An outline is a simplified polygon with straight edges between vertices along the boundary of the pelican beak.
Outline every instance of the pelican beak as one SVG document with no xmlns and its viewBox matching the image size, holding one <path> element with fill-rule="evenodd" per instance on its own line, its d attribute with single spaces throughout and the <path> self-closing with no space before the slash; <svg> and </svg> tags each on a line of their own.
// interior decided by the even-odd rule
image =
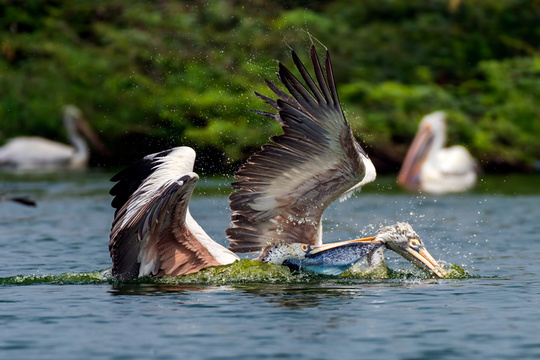
<svg viewBox="0 0 540 360">
<path fill-rule="evenodd" d="M 306 255 L 302 258 L 292 258 L 285 260 L 282 264 L 292 269 L 298 269 L 305 271 L 321 274 L 332 275 L 338 275 L 348 269 L 365 255 L 384 244 L 379 241 L 374 241 L 376 237 L 352 240 L 320 245 L 310 246 L 306 244 L 300 244 L 301 249 Z"/>
<path fill-rule="evenodd" d="M 76 125 L 78 129 L 91 143 L 96 150 L 101 154 L 107 157 L 111 155 L 108 149 L 103 143 L 95 131 L 91 127 L 85 119 L 81 117 L 79 117 L 76 122 Z"/>
<path fill-rule="evenodd" d="M 309 255 L 314 255 L 326 251 L 350 245 L 360 245 L 365 244 L 380 243 L 380 241 L 375 241 L 375 237 L 376 236 L 358 239 L 344 241 L 331 243 L 312 246 L 310 252 L 309 250 Z"/>
<path fill-rule="evenodd" d="M 420 128 L 413 141 L 409 149 L 397 178 L 397 183 L 405 187 L 410 190 L 417 190 L 419 187 L 419 175 L 422 166 L 432 145 L 434 134 L 429 125 Z"/>
<path fill-rule="evenodd" d="M 406 249 L 407 253 L 404 257 L 405 257 L 414 264 L 424 270 L 432 273 L 436 275 L 441 278 L 447 277 L 447 274 L 443 267 L 439 264 L 423 246 L 419 246 L 418 248 L 414 248 L 410 247 Z"/>
</svg>

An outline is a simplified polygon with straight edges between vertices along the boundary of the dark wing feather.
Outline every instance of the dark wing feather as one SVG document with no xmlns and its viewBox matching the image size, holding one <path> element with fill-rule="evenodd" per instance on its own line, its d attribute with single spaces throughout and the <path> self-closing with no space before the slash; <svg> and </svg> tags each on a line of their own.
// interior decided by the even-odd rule
<svg viewBox="0 0 540 360">
<path fill-rule="evenodd" d="M 110 181 L 117 182 L 110 190 L 110 195 L 114 196 L 114 197 L 111 203 L 112 207 L 116 209 L 115 216 L 116 216 L 118 212 L 126 203 L 131 196 L 140 186 L 154 171 L 159 159 L 164 157 L 171 153 L 174 149 L 170 149 L 154 154 L 148 155 L 141 159 L 136 161 L 130 166 L 122 170 L 112 177 Z"/>
<path fill-rule="evenodd" d="M 278 110 L 278 114 L 255 111 L 280 122 L 284 134 L 270 138 L 273 144 L 264 145 L 260 151 L 249 158 L 244 166 L 239 169 L 235 176 L 238 181 L 231 185 L 237 191 L 230 196 L 230 206 L 233 211 L 232 226 L 226 232 L 231 242 L 230 247 L 234 252 L 256 252 L 275 242 L 300 242 L 315 245 L 321 243 L 321 219 L 324 209 L 333 201 L 357 186 L 374 179 L 374 169 L 367 156 L 355 139 L 344 116 L 338 97 L 328 52 L 326 56 L 326 78 L 320 64 L 314 46 L 311 52 L 317 83 L 312 78 L 296 54 L 292 53 L 293 60 L 307 87 L 302 84 L 286 67 L 279 63 L 278 77 L 293 97 L 288 95 L 273 84 L 267 81 L 268 86 L 278 97 L 277 102 L 261 94 L 255 94 L 268 104 Z M 367 163 L 373 170 L 369 178 L 365 178 Z"/>
</svg>

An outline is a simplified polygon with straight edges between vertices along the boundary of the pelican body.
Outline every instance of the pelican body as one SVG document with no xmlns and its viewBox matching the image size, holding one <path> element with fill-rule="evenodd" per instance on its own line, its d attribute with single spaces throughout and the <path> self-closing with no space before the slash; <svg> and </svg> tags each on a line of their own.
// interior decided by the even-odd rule
<svg viewBox="0 0 540 360">
<path fill-rule="evenodd" d="M 373 238 L 368 238 L 336 243 L 332 243 L 325 245 L 311 247 L 310 245 L 297 243 L 289 244 L 278 244 L 265 250 L 264 254 L 260 258 L 261 261 L 270 262 L 286 266 L 295 271 L 309 272 L 328 275 L 336 275 L 340 274 L 348 269 L 366 255 L 383 245 L 381 242 L 372 241 Z"/>
<path fill-rule="evenodd" d="M 259 253 L 258 260 L 285 265 L 293 269 L 326 274 L 336 274 L 344 271 L 364 256 L 383 246 L 393 247 L 379 236 L 327 244 L 322 243 L 322 214 L 326 207 L 338 198 L 345 200 L 355 191 L 376 178 L 376 171 L 368 156 L 354 137 L 339 102 L 329 55 L 326 55 L 324 71 L 313 46 L 311 55 L 316 81 L 310 75 L 296 54 L 292 53 L 293 60 L 304 81 L 305 85 L 280 63 L 278 77 L 291 95 L 287 94 L 267 80 L 267 85 L 279 98 L 274 100 L 260 94 L 255 94 L 278 112 L 254 111 L 279 122 L 284 134 L 271 138 L 272 144 L 264 145 L 260 151 L 251 156 L 235 175 L 237 181 L 231 185 L 236 191 L 229 197 L 233 223 L 225 232 L 230 242 L 230 250 L 214 242 L 189 214 L 188 203 L 199 176 L 192 172 L 196 153 L 189 147 L 179 147 L 145 157 L 111 178 L 118 183 L 111 189 L 112 205 L 116 210 L 110 237 L 109 248 L 113 263 L 112 274 L 119 279 L 130 279 L 143 276 L 181 275 L 196 272 L 206 267 L 232 263 L 238 259 L 237 253 Z M 432 257 L 425 258 L 425 252 L 418 255 L 424 267 L 432 260 L 434 268 L 441 268 Z M 407 257 L 408 250 L 395 250 Z M 439 277 L 441 272 L 433 271 Z"/>
<path fill-rule="evenodd" d="M 89 158 L 89 150 L 87 145 L 81 134 L 86 136 L 99 149 L 104 151 L 104 147 L 101 145 L 97 136 L 91 129 L 84 119 L 80 110 L 76 107 L 72 105 L 65 105 L 63 112 L 63 123 L 67 131 L 70 145 L 60 143 L 47 139 L 39 137 L 20 137 L 9 140 L 4 146 L 0 148 L 0 167 L 5 168 L 12 168 L 18 170 L 47 170 L 70 169 L 81 169 L 87 166 Z"/>
<path fill-rule="evenodd" d="M 444 149 L 446 135 L 445 112 L 437 111 L 424 117 L 420 124 L 419 129 L 409 149 L 397 178 L 397 183 L 410 190 L 438 194 L 454 192 L 462 192 L 470 189 L 475 185 L 477 178 L 476 161 L 463 146 L 455 145 Z"/>
</svg>

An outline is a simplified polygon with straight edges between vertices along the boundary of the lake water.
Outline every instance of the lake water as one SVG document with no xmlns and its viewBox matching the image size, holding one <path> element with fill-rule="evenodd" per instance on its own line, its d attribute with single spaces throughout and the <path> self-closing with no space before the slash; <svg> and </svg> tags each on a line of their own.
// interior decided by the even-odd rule
<svg viewBox="0 0 540 360">
<path fill-rule="evenodd" d="M 380 226 L 401 221 L 410 221 L 434 257 L 463 267 L 471 276 L 464 279 L 428 279 L 412 276 L 382 280 L 309 277 L 290 281 L 251 282 L 247 280 L 212 284 L 156 283 L 117 283 L 101 273 L 111 266 L 107 244 L 113 214 L 108 193 L 111 173 L 89 173 L 50 177 L 2 175 L 0 192 L 15 195 L 29 195 L 39 203 L 36 209 L 9 203 L 0 203 L 0 359 L 417 359 L 540 359 L 540 193 L 538 176 L 486 177 L 474 192 L 459 195 L 423 196 L 408 194 L 396 189 L 391 178 L 382 178 L 346 202 L 333 204 L 325 214 L 325 242 L 348 239 L 371 234 Z M 214 239 L 226 245 L 224 230 L 229 225 L 228 185 L 218 180 L 202 181 L 190 207 L 192 214 Z M 387 250 L 389 268 L 407 271 L 411 266 Z"/>
</svg>

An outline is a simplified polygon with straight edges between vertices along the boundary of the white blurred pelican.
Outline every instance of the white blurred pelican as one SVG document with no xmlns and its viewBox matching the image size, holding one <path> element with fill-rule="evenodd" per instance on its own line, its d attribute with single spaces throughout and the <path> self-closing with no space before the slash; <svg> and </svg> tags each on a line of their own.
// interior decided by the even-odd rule
<svg viewBox="0 0 540 360">
<path fill-rule="evenodd" d="M 83 118 L 82 113 L 76 106 L 70 105 L 66 105 L 63 110 L 63 123 L 67 131 L 69 140 L 72 145 L 67 145 L 39 137 L 19 137 L 9 140 L 4 146 L 0 148 L 0 167 L 5 168 L 12 168 L 18 170 L 47 170 L 70 169 L 81 169 L 87 166 L 89 158 L 89 150 L 85 141 L 80 135 L 86 136 L 96 148 L 103 152 L 106 151 L 98 137 Z"/>
<path fill-rule="evenodd" d="M 271 139 L 273 144 L 263 146 L 261 151 L 251 156 L 235 176 L 239 181 L 232 185 L 238 191 L 229 196 L 232 213 L 232 227 L 226 230 L 233 252 L 261 252 L 259 260 L 286 265 L 292 268 L 328 274 L 339 274 L 369 252 L 384 246 L 396 251 L 428 271 L 444 277 L 444 271 L 425 249 L 417 235 L 397 230 L 390 230 L 395 236 L 379 236 L 322 245 L 322 214 L 325 208 L 337 198 L 347 199 L 355 190 L 375 179 L 376 173 L 371 161 L 354 137 L 341 109 L 328 52 L 325 65 L 326 77 L 313 46 L 311 52 L 317 84 L 293 51 L 292 57 L 308 88 L 280 63 L 278 77 L 292 95 L 288 95 L 271 83 L 266 83 L 279 98 L 277 102 L 260 94 L 256 95 L 278 110 L 277 114 L 258 112 L 279 122 L 284 133 Z M 196 152 L 187 147 L 179 147 L 145 157 L 112 178 L 117 184 L 111 189 L 112 205 L 116 210 L 110 237 L 109 247 L 113 265 L 112 274 L 119 279 L 129 279 L 144 276 L 180 275 L 195 272 L 209 266 L 231 263 L 239 259 L 234 253 L 213 241 L 195 221 L 188 210 L 188 203 L 198 177 L 192 170 Z"/>
<path fill-rule="evenodd" d="M 464 146 L 456 145 L 443 149 L 446 141 L 446 135 L 445 112 L 439 111 L 425 116 L 420 123 L 418 131 L 408 151 L 397 179 L 398 184 L 410 190 L 419 190 L 424 192 L 437 194 L 466 191 L 475 185 L 477 178 L 476 162 Z"/>
</svg>

